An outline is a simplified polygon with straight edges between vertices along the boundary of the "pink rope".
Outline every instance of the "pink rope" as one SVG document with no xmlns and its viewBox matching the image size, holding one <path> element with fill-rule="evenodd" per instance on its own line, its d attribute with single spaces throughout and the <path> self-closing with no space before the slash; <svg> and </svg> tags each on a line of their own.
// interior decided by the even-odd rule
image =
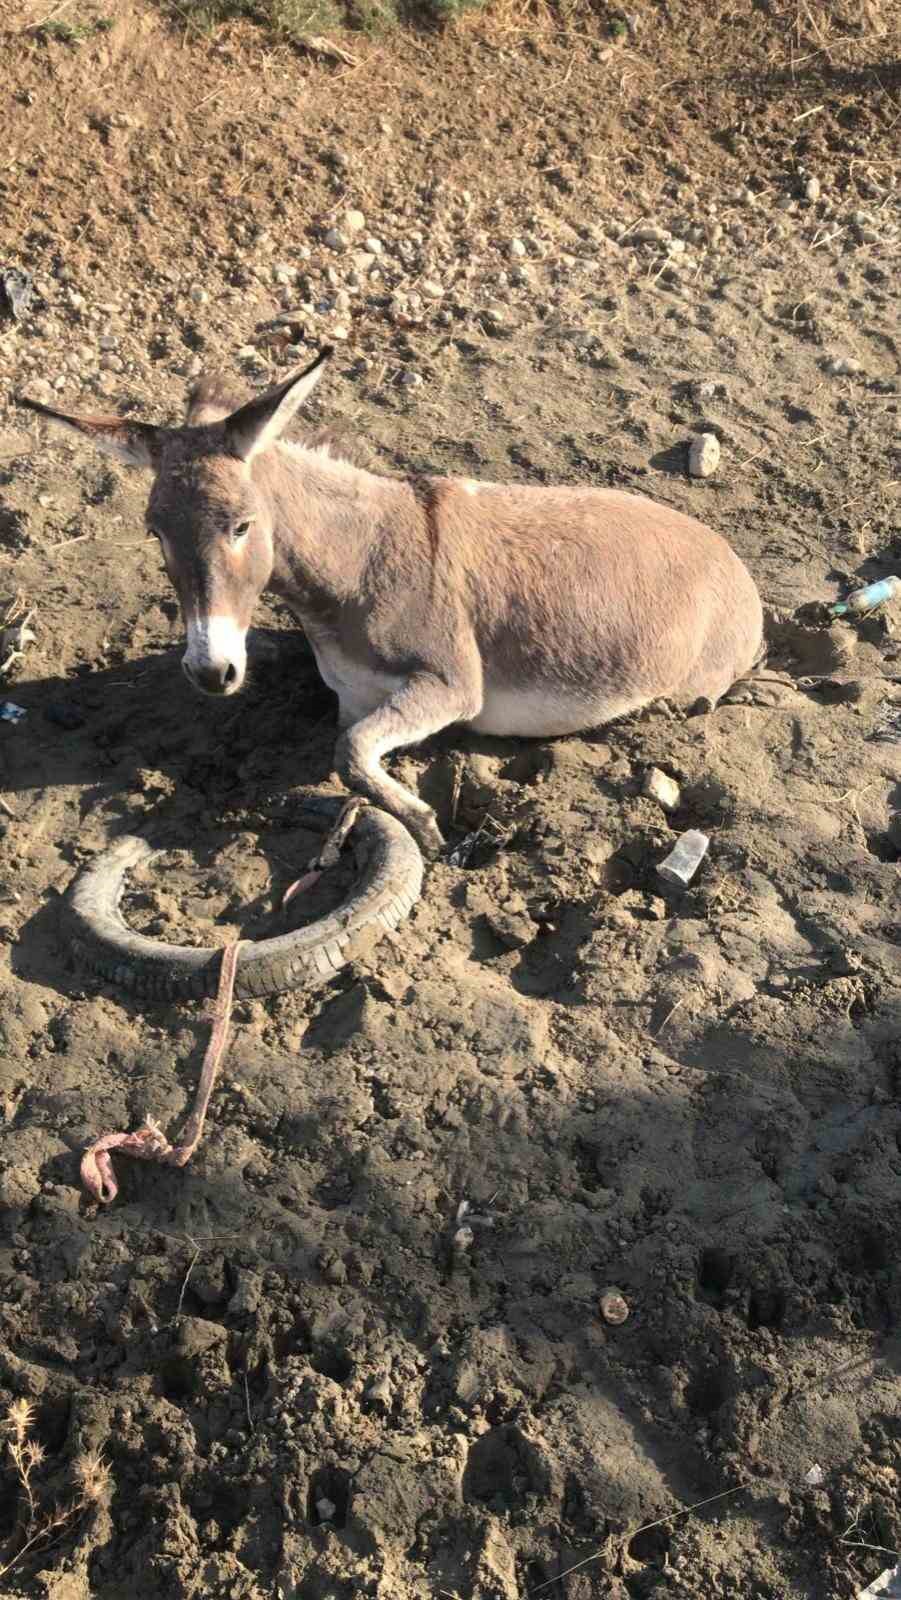
<svg viewBox="0 0 901 1600">
<path fill-rule="evenodd" d="M 211 1035 L 205 1056 L 193 1109 L 176 1144 L 171 1146 L 156 1123 L 149 1117 L 143 1127 L 132 1133 L 107 1133 L 90 1145 L 83 1155 L 80 1172 L 83 1185 L 98 1203 L 107 1204 L 117 1197 L 118 1187 L 109 1152 L 115 1148 L 135 1158 L 180 1167 L 187 1164 L 201 1140 L 208 1107 L 228 1038 L 232 1007 L 236 965 L 242 941 L 236 941 L 223 950 Z"/>
</svg>

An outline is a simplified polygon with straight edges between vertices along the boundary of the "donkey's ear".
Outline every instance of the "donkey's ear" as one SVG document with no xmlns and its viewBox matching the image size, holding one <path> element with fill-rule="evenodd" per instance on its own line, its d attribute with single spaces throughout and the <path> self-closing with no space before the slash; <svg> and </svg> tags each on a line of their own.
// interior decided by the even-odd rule
<svg viewBox="0 0 901 1600">
<path fill-rule="evenodd" d="M 226 419 L 224 423 L 229 450 L 241 460 L 248 461 L 277 440 L 282 434 L 298 410 L 312 392 L 333 352 L 331 347 L 325 347 L 309 367 L 245 405 Z"/>
<path fill-rule="evenodd" d="M 115 417 L 74 417 L 58 411 L 35 400 L 20 395 L 17 403 L 90 440 L 104 452 L 127 464 L 143 467 L 153 467 L 157 461 L 162 436 L 166 430 L 154 426 Z"/>
</svg>

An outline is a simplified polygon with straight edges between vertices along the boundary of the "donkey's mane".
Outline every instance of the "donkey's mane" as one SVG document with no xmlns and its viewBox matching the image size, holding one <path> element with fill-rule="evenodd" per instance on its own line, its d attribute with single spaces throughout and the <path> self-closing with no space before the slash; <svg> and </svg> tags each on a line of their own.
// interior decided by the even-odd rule
<svg viewBox="0 0 901 1600">
<path fill-rule="evenodd" d="M 218 373 L 201 375 L 189 394 L 186 421 L 188 426 L 203 426 L 222 420 L 246 403 L 246 397 L 238 393 L 227 377 Z M 325 427 L 307 432 L 291 429 L 290 441 L 306 449 L 359 468 L 369 468 L 372 455 L 340 426 Z"/>
</svg>

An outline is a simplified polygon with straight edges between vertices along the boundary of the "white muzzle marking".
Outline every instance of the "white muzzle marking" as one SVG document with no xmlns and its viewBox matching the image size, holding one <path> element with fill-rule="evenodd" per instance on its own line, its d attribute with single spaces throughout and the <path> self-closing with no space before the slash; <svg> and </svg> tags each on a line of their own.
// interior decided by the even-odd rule
<svg viewBox="0 0 901 1600">
<path fill-rule="evenodd" d="M 212 615 L 206 618 L 193 619 L 187 623 L 187 648 L 182 662 L 188 675 L 203 688 L 211 689 L 211 678 L 218 676 L 222 687 L 212 692 L 234 693 L 242 686 L 246 669 L 246 630 L 240 628 L 232 617 Z"/>
</svg>

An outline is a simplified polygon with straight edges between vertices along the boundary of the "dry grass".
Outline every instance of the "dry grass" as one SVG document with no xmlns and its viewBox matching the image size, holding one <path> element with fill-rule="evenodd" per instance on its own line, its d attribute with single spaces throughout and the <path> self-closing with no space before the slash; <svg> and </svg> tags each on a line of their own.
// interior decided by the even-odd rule
<svg viewBox="0 0 901 1600">
<path fill-rule="evenodd" d="M 3 1429 L 18 1486 L 19 1503 L 15 1528 L 4 1551 L 0 1552 L 0 1580 L 29 1555 L 46 1550 L 90 1512 L 107 1501 L 110 1490 L 110 1469 L 99 1452 L 84 1452 L 76 1458 L 72 1468 L 73 1490 L 69 1499 L 54 1503 L 40 1486 L 41 1471 L 47 1460 L 45 1449 L 34 1436 L 35 1412 L 32 1403 L 22 1397 L 9 1407 Z"/>
<path fill-rule="evenodd" d="M 35 619 L 35 611 L 30 608 L 21 592 L 17 592 L 13 599 L 5 604 L 0 601 L 0 678 L 6 675 L 21 660 L 28 645 L 36 641 L 36 635 L 31 625 Z"/>
</svg>

